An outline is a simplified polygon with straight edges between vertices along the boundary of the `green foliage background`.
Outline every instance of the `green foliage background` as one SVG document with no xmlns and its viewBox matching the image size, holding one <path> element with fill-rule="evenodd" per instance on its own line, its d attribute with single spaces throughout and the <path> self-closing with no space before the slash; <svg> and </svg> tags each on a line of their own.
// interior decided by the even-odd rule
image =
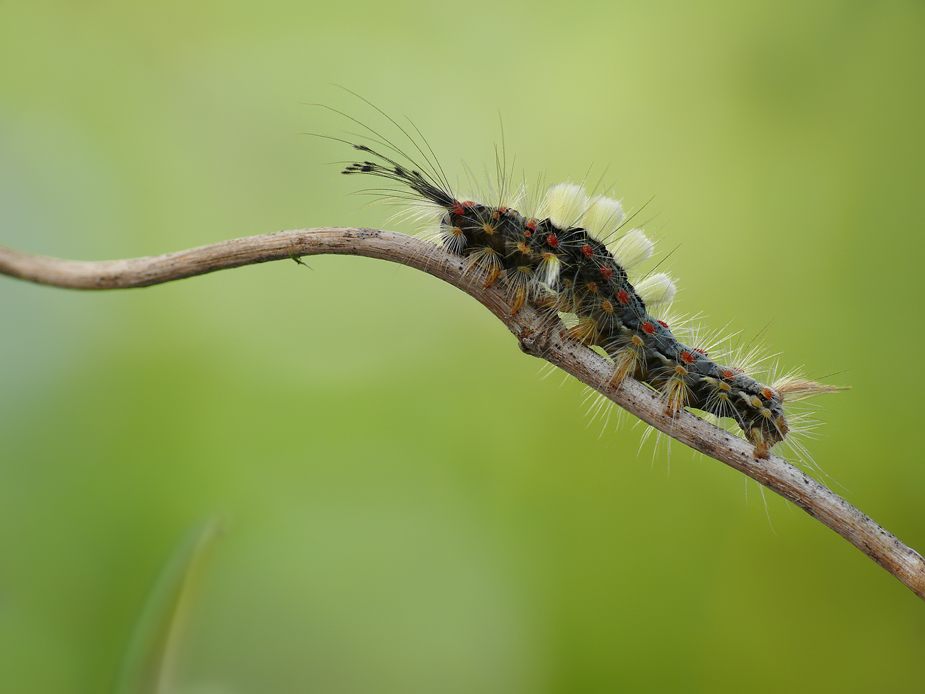
<svg viewBox="0 0 925 694">
<path fill-rule="evenodd" d="M 733 472 L 677 446 L 654 457 L 630 423 L 589 424 L 582 388 L 521 354 L 505 329 L 471 299 L 425 275 L 364 259 L 333 257 L 247 268 L 149 289 L 101 294 L 69 292 L 0 278 L 0 681 L 8 692 L 98 692 L 110 688 L 157 574 L 187 530 L 209 516 L 223 517 L 227 530 L 213 548 L 189 618 L 177 687 L 184 692 L 373 692 L 866 691 L 922 685 L 925 606 L 873 562 L 806 515 Z M 551 181 L 605 171 L 627 206 L 643 212 L 683 289 L 678 307 L 766 342 L 785 363 L 854 387 L 821 403 L 826 427 L 810 448 L 834 488 L 912 546 L 925 551 L 925 491 L 915 349 L 922 342 L 925 12 L 922 2 L 430 3 L 399 0 L 388 3 L 0 3 L 0 244 L 78 260 L 150 255 L 277 229 L 330 225 L 388 226 L 389 211 L 350 194 L 362 186 L 336 174 L 345 149 L 302 133 L 343 134 L 357 128 L 308 102 L 322 102 L 380 127 L 384 119 L 332 83 L 346 86 L 419 125 L 454 178 L 491 161 L 502 115 L 507 148 L 530 179 L 543 170 Z"/>
</svg>

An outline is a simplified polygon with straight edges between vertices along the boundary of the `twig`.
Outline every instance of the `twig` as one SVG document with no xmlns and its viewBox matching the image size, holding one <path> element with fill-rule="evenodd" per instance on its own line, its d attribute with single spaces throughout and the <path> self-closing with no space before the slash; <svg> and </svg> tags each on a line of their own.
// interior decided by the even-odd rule
<svg viewBox="0 0 925 694">
<path fill-rule="evenodd" d="M 667 412 L 661 399 L 648 387 L 629 378 L 616 388 L 610 384 L 611 363 L 601 355 L 565 336 L 558 321 L 549 321 L 541 310 L 528 305 L 512 316 L 509 298 L 498 282 L 487 289 L 477 274 L 466 274 L 461 259 L 419 239 L 397 233 L 363 228 L 316 228 L 247 237 L 160 256 L 113 261 L 91 262 L 69 261 L 21 253 L 0 247 L 0 273 L 32 282 L 74 289 L 117 289 L 143 287 L 239 266 L 320 254 L 358 255 L 382 259 L 419 269 L 452 284 L 480 301 L 513 332 L 523 351 L 558 366 L 652 426 L 683 443 L 739 471 L 787 499 L 852 543 L 925 601 L 925 559 L 835 493 L 777 456 L 755 460 L 751 444 L 685 411 L 674 414 Z"/>
</svg>

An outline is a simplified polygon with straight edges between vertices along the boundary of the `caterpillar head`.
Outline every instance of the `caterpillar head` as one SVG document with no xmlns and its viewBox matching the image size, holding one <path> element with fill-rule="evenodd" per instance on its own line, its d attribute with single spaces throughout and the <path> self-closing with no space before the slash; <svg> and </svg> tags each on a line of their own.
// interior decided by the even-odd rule
<svg viewBox="0 0 925 694">
<path fill-rule="evenodd" d="M 746 437 L 755 447 L 754 454 L 756 458 L 768 458 L 769 449 L 786 438 L 790 429 L 783 411 L 785 401 L 798 402 L 822 394 L 848 389 L 847 387 L 826 385 L 794 375 L 788 375 L 776 381 L 770 386 L 764 386 L 761 391 L 761 398 L 753 397 L 753 404 L 760 415 L 753 419 L 748 426 L 744 428 Z"/>
</svg>

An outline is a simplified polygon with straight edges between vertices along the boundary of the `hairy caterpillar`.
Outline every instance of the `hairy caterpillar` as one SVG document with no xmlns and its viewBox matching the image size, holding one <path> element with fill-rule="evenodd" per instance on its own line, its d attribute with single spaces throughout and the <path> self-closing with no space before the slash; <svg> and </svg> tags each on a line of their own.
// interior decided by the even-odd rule
<svg viewBox="0 0 925 694">
<path fill-rule="evenodd" d="M 721 420 L 730 418 L 754 447 L 754 457 L 763 458 L 791 432 L 783 405 L 840 388 L 817 383 L 792 374 L 765 385 L 747 374 L 745 368 L 717 363 L 705 349 L 686 345 L 674 335 L 668 323 L 651 315 L 650 307 L 672 303 L 676 286 L 666 273 L 652 274 L 633 285 L 627 272 L 653 254 L 653 242 L 639 229 L 626 230 L 621 202 L 603 195 L 589 196 L 582 186 L 571 183 L 551 185 L 534 211 L 525 214 L 515 209 L 525 198 L 523 187 L 506 202 L 504 168 L 499 162 L 500 191 L 495 203 L 478 202 L 457 196 L 437 163 L 423 168 L 387 140 L 379 140 L 379 150 L 389 150 L 410 163 L 410 167 L 364 144 L 347 143 L 363 154 L 365 160 L 348 164 L 341 173 L 373 175 L 403 186 L 406 192 L 393 195 L 416 203 L 418 216 L 432 220 L 435 238 L 449 251 L 466 259 L 467 272 L 477 267 L 485 271 L 487 286 L 501 280 L 509 288 L 513 313 L 528 301 L 577 318 L 568 335 L 605 352 L 613 362 L 612 381 L 615 385 L 630 377 L 647 384 L 660 393 L 669 412 L 691 407 Z M 430 165 L 431 159 L 406 131 L 398 126 Z"/>
</svg>

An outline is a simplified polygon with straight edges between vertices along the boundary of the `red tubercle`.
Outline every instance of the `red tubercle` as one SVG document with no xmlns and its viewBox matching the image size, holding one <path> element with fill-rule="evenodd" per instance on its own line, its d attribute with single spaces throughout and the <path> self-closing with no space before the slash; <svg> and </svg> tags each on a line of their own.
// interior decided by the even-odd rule
<svg viewBox="0 0 925 694">
<path fill-rule="evenodd" d="M 600 267 L 600 271 L 603 277 L 609 280 L 613 274 L 613 269 L 609 266 L 605 265 Z"/>
<path fill-rule="evenodd" d="M 531 219 L 526 222 L 525 226 L 528 231 L 532 232 L 536 230 L 536 219 Z"/>
<path fill-rule="evenodd" d="M 694 347 L 694 351 L 706 357 L 710 356 L 709 355 L 707 351 L 700 348 Z"/>
<path fill-rule="evenodd" d="M 546 241 L 548 245 L 554 248 L 558 248 L 559 244 L 559 240 L 555 234 L 550 233 L 546 237 Z"/>
<path fill-rule="evenodd" d="M 685 350 L 681 352 L 680 357 L 681 361 L 687 364 L 691 364 L 696 360 L 691 353 Z"/>
<path fill-rule="evenodd" d="M 663 320 L 659 319 L 656 321 L 664 328 L 669 329 L 669 327 L 668 323 Z"/>
<path fill-rule="evenodd" d="M 656 329 L 654 325 L 651 322 L 647 321 L 642 324 L 642 329 L 646 334 L 651 335 L 655 333 Z"/>
<path fill-rule="evenodd" d="M 594 256 L 594 250 L 591 246 L 587 245 L 583 245 L 581 249 L 582 252 L 586 257 L 591 258 Z"/>
<path fill-rule="evenodd" d="M 722 373 L 722 377 L 727 380 L 731 380 L 735 378 L 735 373 L 733 370 L 726 368 L 728 369 L 724 369 Z"/>
<path fill-rule="evenodd" d="M 475 202 L 470 200 L 462 201 L 462 205 L 467 208 L 471 208 L 477 205 L 476 204 Z"/>
<path fill-rule="evenodd" d="M 465 213 L 464 204 L 459 201 L 454 201 L 453 205 L 449 209 L 452 215 L 460 216 Z"/>
<path fill-rule="evenodd" d="M 617 294 L 617 299 L 621 304 L 625 305 L 629 303 L 629 296 L 627 291 L 620 289 Z"/>
</svg>

